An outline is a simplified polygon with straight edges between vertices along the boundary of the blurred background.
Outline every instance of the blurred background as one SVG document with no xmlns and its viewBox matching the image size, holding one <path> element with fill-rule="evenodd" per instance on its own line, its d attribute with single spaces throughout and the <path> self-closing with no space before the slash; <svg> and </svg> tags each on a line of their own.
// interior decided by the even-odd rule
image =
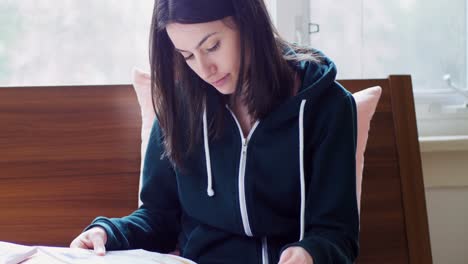
<svg viewBox="0 0 468 264">
<path fill-rule="evenodd" d="M 51 0 L 0 0 L 0 85 L 5 86 L 38 85 L 104 84 L 130 83 L 132 66 L 148 69 L 148 33 L 151 20 L 153 1 L 149 0 L 129 1 L 105 0 L 65 0 L 61 1 Z"/>
<path fill-rule="evenodd" d="M 320 49 L 338 65 L 338 79 L 373 78 L 383 78 L 391 74 L 411 74 L 413 83 L 427 203 L 431 241 L 434 263 L 465 263 L 468 258 L 468 133 L 468 105 L 467 74 L 468 48 L 467 37 L 468 29 L 467 0 L 440 1 L 436 0 L 405 0 L 383 1 L 359 0 L 266 0 L 273 21 L 282 35 L 290 41 Z M 0 86 L 37 86 L 95 84 L 114 84 L 131 83 L 131 70 L 135 66 L 148 71 L 148 36 L 153 4 L 152 0 L 127 1 L 107 0 L 0 0 Z"/>
</svg>

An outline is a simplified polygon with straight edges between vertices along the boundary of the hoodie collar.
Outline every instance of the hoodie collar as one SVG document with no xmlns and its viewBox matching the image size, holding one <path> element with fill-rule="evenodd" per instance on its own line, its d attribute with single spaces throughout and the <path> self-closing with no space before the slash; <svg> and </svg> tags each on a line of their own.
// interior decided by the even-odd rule
<svg viewBox="0 0 468 264">
<path fill-rule="evenodd" d="M 318 62 L 310 61 L 303 61 L 293 64 L 293 67 L 299 72 L 302 77 L 301 85 L 296 95 L 288 99 L 276 109 L 266 117 L 264 121 L 271 119 L 274 122 L 278 122 L 285 121 L 298 116 L 298 110 L 302 101 L 305 100 L 312 104 L 327 92 L 328 88 L 335 83 L 336 76 L 337 72 L 335 64 L 321 52 L 313 50 L 319 57 L 322 60 Z"/>
</svg>

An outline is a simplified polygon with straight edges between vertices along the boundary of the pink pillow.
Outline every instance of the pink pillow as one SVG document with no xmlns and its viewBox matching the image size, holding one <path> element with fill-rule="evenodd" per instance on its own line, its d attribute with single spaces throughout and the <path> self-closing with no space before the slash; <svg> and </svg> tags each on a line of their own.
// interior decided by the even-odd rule
<svg viewBox="0 0 468 264">
<path fill-rule="evenodd" d="M 152 103 L 151 92 L 151 81 L 150 74 L 143 71 L 137 68 L 133 68 L 133 84 L 141 110 L 142 120 L 142 125 L 141 138 L 142 142 L 141 149 L 141 159 L 140 174 L 139 195 L 141 191 L 142 181 L 142 175 L 144 159 L 146 151 L 148 145 L 149 137 L 151 130 L 155 117 L 155 115 Z M 139 197 L 139 201 L 138 205 L 141 206 L 141 201 Z"/>
<path fill-rule="evenodd" d="M 357 108 L 358 133 L 356 155 L 356 192 L 357 194 L 358 208 L 360 212 L 361 191 L 362 185 L 362 177 L 364 162 L 364 154 L 366 147 L 368 137 L 368 133 L 370 128 L 370 122 L 373 116 L 375 111 L 382 92 L 381 86 L 377 86 L 368 88 L 352 94 L 356 102 Z"/>
<path fill-rule="evenodd" d="M 368 88 L 353 94 L 357 107 L 358 133 L 356 156 L 356 182 L 358 207 L 360 211 L 360 204 L 362 181 L 362 175 L 364 163 L 364 154 L 367 142 L 370 123 L 381 95 L 382 89 L 378 86 Z M 151 100 L 150 75 L 140 69 L 134 68 L 133 71 L 133 84 L 141 108 L 142 120 L 142 127 L 141 136 L 142 140 L 141 153 L 141 171 L 142 171 L 145 152 L 148 144 L 149 136 L 155 116 Z M 141 190 L 141 182 L 142 178 L 140 174 L 140 192 Z M 139 205 L 141 205 L 141 201 L 139 201 Z"/>
</svg>

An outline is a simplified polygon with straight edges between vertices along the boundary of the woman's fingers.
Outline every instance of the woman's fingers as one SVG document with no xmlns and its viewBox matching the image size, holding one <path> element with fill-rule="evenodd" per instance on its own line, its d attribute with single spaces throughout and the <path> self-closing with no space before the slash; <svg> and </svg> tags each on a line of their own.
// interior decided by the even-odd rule
<svg viewBox="0 0 468 264">
<path fill-rule="evenodd" d="M 307 251 L 300 247 L 295 246 L 297 247 L 291 247 L 284 250 L 280 257 L 279 263 L 277 264 L 313 264 L 313 260 L 312 258 Z"/>
<path fill-rule="evenodd" d="M 91 240 L 94 246 L 94 250 L 97 255 L 104 256 L 105 254 L 105 244 L 104 240 L 102 236 L 96 234 L 95 236 L 94 233 L 91 237 Z"/>
<path fill-rule="evenodd" d="M 70 248 L 79 248 L 88 249 L 88 248 L 83 241 L 81 241 L 80 237 L 75 238 L 72 242 L 71 241 Z"/>
<path fill-rule="evenodd" d="M 291 257 L 292 253 L 292 252 L 289 248 L 285 250 L 284 250 L 280 257 L 279 263 L 277 264 L 283 264 L 287 262 Z"/>
<path fill-rule="evenodd" d="M 106 250 L 105 246 L 107 239 L 107 235 L 104 229 L 99 227 L 96 227 L 88 230 L 81 234 L 72 241 L 70 245 L 70 248 L 94 249 L 95 253 L 101 256 L 105 255 Z"/>
</svg>

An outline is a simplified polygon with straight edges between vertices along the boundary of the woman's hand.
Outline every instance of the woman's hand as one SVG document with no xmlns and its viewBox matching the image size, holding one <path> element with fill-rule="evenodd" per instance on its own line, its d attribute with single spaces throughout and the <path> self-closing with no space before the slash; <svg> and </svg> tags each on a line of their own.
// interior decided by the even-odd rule
<svg viewBox="0 0 468 264">
<path fill-rule="evenodd" d="M 82 233 L 71 242 L 70 248 L 74 248 L 93 249 L 97 255 L 104 256 L 106 251 L 105 246 L 107 239 L 107 233 L 103 228 L 99 227 L 94 227 Z"/>
<path fill-rule="evenodd" d="M 312 258 L 308 252 L 304 249 L 301 247 L 296 246 L 294 247 L 290 247 L 283 251 L 280 257 L 279 263 L 277 264 L 312 264 L 314 263 Z"/>
</svg>

